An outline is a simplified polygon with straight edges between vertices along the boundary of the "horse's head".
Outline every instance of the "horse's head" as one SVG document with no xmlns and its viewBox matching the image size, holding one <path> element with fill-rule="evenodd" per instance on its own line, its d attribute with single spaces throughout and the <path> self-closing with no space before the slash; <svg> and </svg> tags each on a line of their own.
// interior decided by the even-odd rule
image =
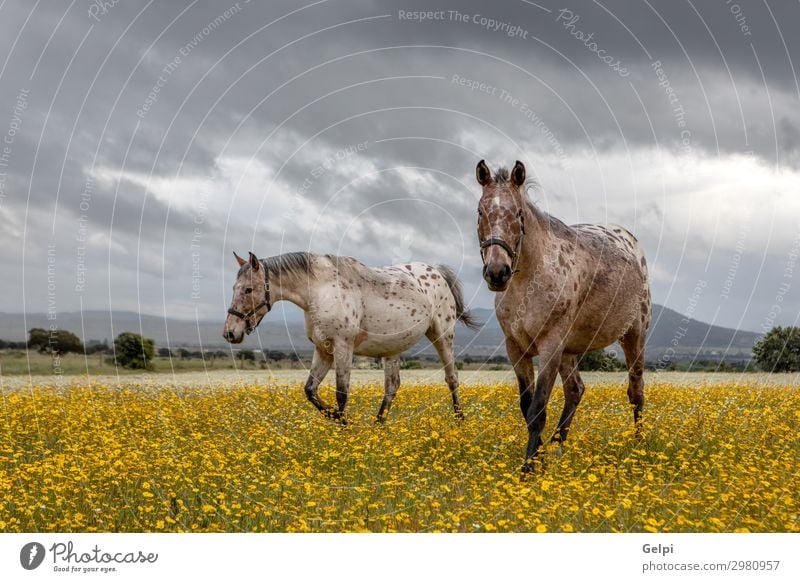
<svg viewBox="0 0 800 582">
<path fill-rule="evenodd" d="M 244 335 L 252 332 L 271 308 L 271 302 L 267 270 L 251 251 L 248 261 L 233 253 L 240 267 L 233 289 L 233 298 L 223 330 L 223 336 L 229 343 L 239 343 L 243 341 Z"/>
<path fill-rule="evenodd" d="M 510 173 L 504 167 L 492 175 L 485 161 L 481 160 L 476 167 L 476 177 L 483 190 L 478 209 L 478 234 L 484 266 L 483 276 L 491 291 L 504 291 L 508 285 L 516 266 L 524 235 L 524 216 L 525 194 L 522 189 L 526 178 L 525 166 L 518 160 Z"/>
</svg>

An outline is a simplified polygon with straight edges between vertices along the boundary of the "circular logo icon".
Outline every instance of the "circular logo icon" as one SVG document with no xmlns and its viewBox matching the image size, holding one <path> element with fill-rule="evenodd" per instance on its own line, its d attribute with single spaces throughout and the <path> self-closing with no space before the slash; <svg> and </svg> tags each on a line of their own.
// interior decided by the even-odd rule
<svg viewBox="0 0 800 582">
<path fill-rule="evenodd" d="M 45 549 L 43 545 L 37 542 L 31 542 L 24 545 L 20 552 L 20 562 L 23 568 L 27 570 L 33 570 L 40 566 L 45 557 Z"/>
</svg>

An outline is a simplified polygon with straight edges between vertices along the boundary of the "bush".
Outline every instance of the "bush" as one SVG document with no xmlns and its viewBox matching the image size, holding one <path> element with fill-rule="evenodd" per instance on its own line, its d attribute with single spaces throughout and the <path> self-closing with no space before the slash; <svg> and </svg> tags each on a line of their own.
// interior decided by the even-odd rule
<svg viewBox="0 0 800 582">
<path fill-rule="evenodd" d="M 578 369 L 582 371 L 615 371 L 627 369 L 625 364 L 616 357 L 613 353 L 602 350 L 597 350 L 585 353 L 579 357 L 578 364 Z"/>
<path fill-rule="evenodd" d="M 761 369 L 768 372 L 795 372 L 800 371 L 800 327 L 783 327 L 779 326 L 772 329 L 760 340 L 754 345 L 753 352 L 756 361 Z"/>
<path fill-rule="evenodd" d="M 88 355 L 99 353 L 110 353 L 109 345 L 105 341 L 101 342 L 94 340 L 90 340 L 85 347 L 85 353 Z"/>
<path fill-rule="evenodd" d="M 400 368 L 405 370 L 412 369 L 422 369 L 423 367 L 421 363 L 417 360 L 409 359 L 411 360 L 401 360 Z"/>
<path fill-rule="evenodd" d="M 263 350 L 263 355 L 265 360 L 269 360 L 271 361 L 278 362 L 287 358 L 287 354 L 281 351 L 277 350 L 270 350 L 266 349 L 268 350 Z"/>
<path fill-rule="evenodd" d="M 138 369 L 152 369 L 152 362 L 155 357 L 155 345 L 153 340 L 132 332 L 123 332 L 116 339 L 114 343 L 115 347 L 115 360 L 117 364 L 127 368 Z"/>
</svg>

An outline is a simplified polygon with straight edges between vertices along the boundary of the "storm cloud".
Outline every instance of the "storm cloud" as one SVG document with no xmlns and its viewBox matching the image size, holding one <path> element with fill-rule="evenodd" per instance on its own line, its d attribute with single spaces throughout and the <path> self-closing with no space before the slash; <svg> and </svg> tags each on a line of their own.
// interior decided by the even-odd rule
<svg viewBox="0 0 800 582">
<path fill-rule="evenodd" d="M 536 203 L 567 222 L 617 222 L 633 230 L 649 255 L 654 301 L 707 321 L 759 331 L 764 325 L 796 323 L 800 303 L 800 116 L 798 112 L 800 44 L 790 25 L 800 20 L 800 4 L 777 2 L 607 2 L 531 3 L 328 1 L 308 2 L 84 2 L 4 2 L 0 11 L 0 267 L 4 271 L 1 311 L 122 309 L 180 317 L 223 318 L 235 270 L 231 250 L 270 255 L 297 249 L 351 255 L 373 265 L 412 260 L 448 263 L 458 270 L 472 306 L 490 307 L 493 298 L 482 283 L 475 230 L 478 187 L 474 179 L 475 163 L 484 157 L 493 168 L 523 160 L 539 185 L 531 194 Z"/>
</svg>

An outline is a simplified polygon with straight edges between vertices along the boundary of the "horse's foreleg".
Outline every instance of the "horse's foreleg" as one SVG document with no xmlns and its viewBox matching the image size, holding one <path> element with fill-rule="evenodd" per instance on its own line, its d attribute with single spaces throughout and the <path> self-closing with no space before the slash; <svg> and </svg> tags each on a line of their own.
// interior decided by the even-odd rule
<svg viewBox="0 0 800 582">
<path fill-rule="evenodd" d="M 333 359 L 331 355 L 321 351 L 319 349 L 315 349 L 312 360 L 310 373 L 304 388 L 304 391 L 307 398 L 320 412 L 329 416 L 333 407 L 325 403 L 318 395 L 318 388 L 333 363 Z"/>
<path fill-rule="evenodd" d="M 377 418 L 377 422 L 384 422 L 388 414 L 394 397 L 399 387 L 400 383 L 399 364 L 401 363 L 398 356 L 384 358 L 385 386 L 385 394 Z"/>
<path fill-rule="evenodd" d="M 540 371 L 535 386 L 533 397 L 529 407 L 526 419 L 528 427 L 529 438 L 526 451 L 526 459 L 523 468 L 523 472 L 530 472 L 533 467 L 532 461 L 536 456 L 542 444 L 541 434 L 545 424 L 546 416 L 546 408 L 559 368 L 562 354 L 561 349 L 555 350 L 548 350 L 540 349 Z"/>
<path fill-rule="evenodd" d="M 345 409 L 347 404 L 354 347 L 352 341 L 344 341 L 340 340 L 335 343 L 334 354 L 334 363 L 336 370 L 336 394 L 338 409 L 334 414 L 334 419 L 339 420 L 344 424 L 347 424 Z"/>
<path fill-rule="evenodd" d="M 506 339 L 506 347 L 509 360 L 514 369 L 518 382 L 520 397 L 520 408 L 522 413 L 523 419 L 527 419 L 528 410 L 532 400 L 535 376 L 532 359 L 526 355 L 517 345 L 513 340 Z"/>
<path fill-rule="evenodd" d="M 568 430 L 577 407 L 581 399 L 585 389 L 577 367 L 577 358 L 573 355 L 562 356 L 559 368 L 559 373 L 562 379 L 565 400 L 563 409 L 556 433 L 552 437 L 552 442 L 566 442 Z"/>
</svg>

